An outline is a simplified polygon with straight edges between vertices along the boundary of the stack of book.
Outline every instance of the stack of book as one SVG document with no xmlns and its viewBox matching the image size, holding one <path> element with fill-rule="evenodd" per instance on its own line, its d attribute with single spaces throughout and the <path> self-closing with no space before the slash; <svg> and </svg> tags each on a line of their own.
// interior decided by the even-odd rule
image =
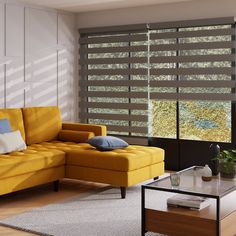
<svg viewBox="0 0 236 236">
<path fill-rule="evenodd" d="M 194 210 L 201 210 L 209 206 L 210 204 L 210 202 L 208 198 L 201 197 L 197 196 L 187 195 L 181 194 L 177 194 L 167 199 L 167 203 L 168 207 L 183 207 L 188 208 Z"/>
</svg>

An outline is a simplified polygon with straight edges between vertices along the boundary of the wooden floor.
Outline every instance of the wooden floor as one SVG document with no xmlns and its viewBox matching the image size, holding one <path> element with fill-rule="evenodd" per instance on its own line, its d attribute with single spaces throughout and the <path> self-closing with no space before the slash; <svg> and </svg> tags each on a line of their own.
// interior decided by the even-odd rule
<svg viewBox="0 0 236 236">
<path fill-rule="evenodd" d="M 22 213 L 31 209 L 31 208 L 43 206 L 52 203 L 80 194 L 88 192 L 104 187 L 105 185 L 92 183 L 73 180 L 66 180 L 66 179 L 60 182 L 60 192 L 54 192 L 52 188 L 52 184 L 49 184 L 38 187 L 33 188 L 2 196 L 0 196 L 0 219 L 2 219 Z M 24 236 L 35 235 L 33 234 L 24 232 L 4 227 L 0 226 L 0 236 Z"/>
</svg>

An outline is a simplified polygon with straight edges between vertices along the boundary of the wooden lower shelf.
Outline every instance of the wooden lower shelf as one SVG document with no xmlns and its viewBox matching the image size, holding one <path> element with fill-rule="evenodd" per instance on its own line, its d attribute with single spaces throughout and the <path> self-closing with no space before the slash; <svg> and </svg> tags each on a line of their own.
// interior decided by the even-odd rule
<svg viewBox="0 0 236 236">
<path fill-rule="evenodd" d="M 178 236 L 182 236 L 186 233 L 192 236 L 216 236 L 216 221 L 211 219 L 205 219 L 189 215 L 181 215 L 178 213 L 169 212 L 165 212 L 149 209 L 145 209 L 145 216 L 146 220 L 145 225 L 145 229 L 148 231 L 156 232 L 165 234 L 170 235 Z"/>
<path fill-rule="evenodd" d="M 145 212 L 146 223 L 145 224 L 145 229 L 148 231 L 161 233 L 169 235 L 178 236 L 182 236 L 186 233 L 192 236 L 216 236 L 216 220 L 206 219 L 188 215 L 181 215 L 177 213 L 164 212 L 150 209 L 146 209 Z M 221 231 L 221 236 L 236 236 L 236 224 L 235 226 L 236 218 L 236 210 L 220 221 L 221 228 L 220 233 Z"/>
<path fill-rule="evenodd" d="M 216 214 L 216 201 L 211 199 L 212 205 L 200 211 L 195 211 L 184 208 L 174 208 L 172 207 L 168 208 L 166 204 L 166 198 L 165 201 L 165 205 L 163 199 L 161 200 L 159 195 L 160 204 L 156 204 L 154 207 L 147 206 L 145 210 L 145 227 L 146 231 L 156 232 L 173 236 L 181 236 L 185 235 L 198 236 L 215 236 L 217 227 Z M 220 228 L 221 236 L 236 236 L 236 191 L 228 195 L 227 195 L 221 199 L 220 216 Z"/>
</svg>

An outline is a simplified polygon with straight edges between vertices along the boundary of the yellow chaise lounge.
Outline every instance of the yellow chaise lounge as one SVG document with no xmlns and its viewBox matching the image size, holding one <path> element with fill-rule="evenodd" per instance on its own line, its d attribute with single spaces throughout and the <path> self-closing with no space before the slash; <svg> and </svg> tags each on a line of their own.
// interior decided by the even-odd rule
<svg viewBox="0 0 236 236">
<path fill-rule="evenodd" d="M 127 148 L 110 151 L 100 151 L 85 142 L 90 138 L 96 136 L 106 136 L 106 127 L 101 125 L 95 125 L 75 123 L 62 123 L 59 107 L 31 107 L 33 108 L 0 109 L 0 119 L 8 118 L 13 130 L 20 130 L 21 134 L 27 145 L 27 149 L 23 151 L 13 152 L 8 154 L 0 155 L 0 195 L 16 191 L 38 185 L 50 182 L 54 182 L 54 186 L 56 191 L 58 190 L 58 184 L 60 179 L 67 178 L 106 183 L 115 186 L 121 187 L 121 197 L 125 198 L 125 188 L 146 180 L 160 176 L 164 173 L 164 150 L 156 147 L 148 147 L 129 145 Z"/>
</svg>

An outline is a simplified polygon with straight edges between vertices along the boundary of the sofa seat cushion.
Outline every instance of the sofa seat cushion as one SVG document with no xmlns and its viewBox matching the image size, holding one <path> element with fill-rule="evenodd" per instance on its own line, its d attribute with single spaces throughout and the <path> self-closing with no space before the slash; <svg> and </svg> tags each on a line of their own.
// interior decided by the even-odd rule
<svg viewBox="0 0 236 236">
<path fill-rule="evenodd" d="M 34 144 L 29 147 L 37 150 L 50 150 L 52 149 L 64 151 L 66 154 L 66 165 L 71 165 L 89 167 L 93 168 L 113 170 L 120 171 L 129 171 L 141 168 L 158 163 L 163 162 L 164 160 L 164 150 L 160 148 L 154 147 L 148 147 L 131 145 L 126 148 L 122 149 L 118 149 L 111 151 L 98 151 L 97 149 L 86 143 L 60 142 L 62 141 L 54 141 L 50 142 L 45 142 L 38 144 Z"/>
<path fill-rule="evenodd" d="M 65 153 L 59 150 L 52 150 L 54 149 L 48 150 L 38 150 L 30 147 L 25 150 L 20 152 L 13 152 L 7 155 L 0 155 L 0 178 L 5 178 L 19 175 L 32 172 L 39 170 L 46 169 L 58 166 L 64 165 L 65 163 Z"/>
<path fill-rule="evenodd" d="M 130 171 L 142 168 L 146 166 L 153 165 L 153 164 L 163 162 L 164 158 L 164 150 L 156 147 L 147 147 L 131 145 L 129 147 L 122 149 L 118 149 L 111 151 L 99 151 L 95 148 L 89 145 L 84 145 L 77 149 L 67 151 L 66 160 L 66 165 L 72 165 L 88 167 L 101 169 L 105 169 L 119 171 Z"/>
<path fill-rule="evenodd" d="M 50 142 L 44 142 L 37 144 L 33 144 L 28 148 L 33 148 L 39 150 L 52 150 L 50 149 L 60 150 L 66 152 L 72 150 L 77 150 L 82 148 L 80 147 L 85 147 L 90 146 L 89 144 L 85 143 L 66 142 L 58 141 L 52 141 Z"/>
</svg>

